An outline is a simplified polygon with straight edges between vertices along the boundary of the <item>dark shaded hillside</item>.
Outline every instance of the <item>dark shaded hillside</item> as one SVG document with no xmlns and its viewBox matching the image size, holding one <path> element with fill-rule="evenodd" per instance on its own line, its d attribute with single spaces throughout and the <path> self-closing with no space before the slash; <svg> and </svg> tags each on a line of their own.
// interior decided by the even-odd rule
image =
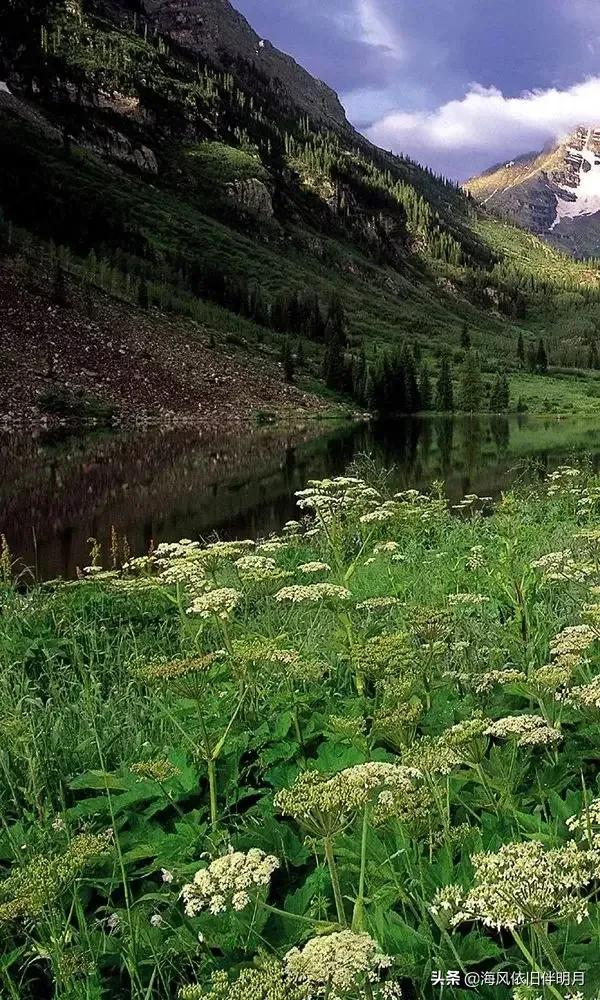
<svg viewBox="0 0 600 1000">
<path fill-rule="evenodd" d="M 461 190 L 408 160 L 377 149 L 349 127 L 331 92 L 282 54 L 267 48 L 225 0 L 196 0 L 191 5 L 109 0 L 69 0 L 36 7 L 16 0 L 0 16 L 0 77 L 7 85 L 0 94 L 0 197 L 4 213 L 3 242 L 7 250 L 11 224 L 31 235 L 20 240 L 56 244 L 68 280 L 91 281 L 134 302 L 141 295 L 161 309 L 204 320 L 207 307 L 221 310 L 217 327 L 224 333 L 242 323 L 247 338 L 283 351 L 288 337 L 311 378 L 323 370 L 331 387 L 353 394 L 364 406 L 370 369 L 385 352 L 397 352 L 404 341 L 433 361 L 449 352 L 460 362 L 464 327 L 490 370 L 513 363 L 519 326 L 527 343 L 543 335 L 561 337 L 561 317 L 577 311 L 597 321 L 599 272 L 582 269 L 555 253 L 540 254 L 524 234 L 491 221 Z M 328 113 L 317 110 L 315 94 L 322 94 Z M 586 339 L 577 332 L 576 341 L 587 351 Z"/>
</svg>

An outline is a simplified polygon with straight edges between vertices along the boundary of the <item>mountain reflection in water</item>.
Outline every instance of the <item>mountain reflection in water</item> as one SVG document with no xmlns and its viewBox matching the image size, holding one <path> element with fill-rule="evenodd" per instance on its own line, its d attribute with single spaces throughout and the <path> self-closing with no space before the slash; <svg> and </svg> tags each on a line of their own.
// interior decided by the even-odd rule
<svg viewBox="0 0 600 1000">
<path fill-rule="evenodd" d="M 395 466 L 393 484 L 398 489 L 427 487 L 434 479 L 443 479 L 452 500 L 471 492 L 496 496 L 527 468 L 534 475 L 586 453 L 596 465 L 600 452 L 600 430 L 591 420 L 525 417 L 411 418 L 384 425 L 349 424 L 316 436 L 315 428 L 285 432 L 271 428 L 240 436 L 208 436 L 192 429 L 133 431 L 102 435 L 44 434 L 21 436 L 0 433 L 0 532 L 6 534 L 12 553 L 34 568 L 39 578 L 70 576 L 89 562 L 89 538 L 98 538 L 107 554 L 112 528 L 127 539 L 132 553 L 141 554 L 153 543 L 185 537 L 256 537 L 279 531 L 284 522 L 297 514 L 293 493 L 305 486 L 308 479 L 341 474 L 356 455 L 369 451 L 381 466 Z"/>
</svg>

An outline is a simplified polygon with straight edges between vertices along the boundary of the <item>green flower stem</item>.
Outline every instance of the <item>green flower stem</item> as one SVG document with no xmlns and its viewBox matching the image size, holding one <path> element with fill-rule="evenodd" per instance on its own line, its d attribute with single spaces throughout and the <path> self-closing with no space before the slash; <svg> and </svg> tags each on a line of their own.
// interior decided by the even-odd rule
<svg viewBox="0 0 600 1000">
<path fill-rule="evenodd" d="M 543 971 L 538 964 L 533 956 L 516 930 L 512 929 L 511 933 L 517 945 L 533 971 L 537 973 L 543 973 Z M 562 994 L 551 985 L 547 985 L 547 989 L 550 994 L 558 1000 L 564 1000 Z"/>
<path fill-rule="evenodd" d="M 361 846 L 361 855 L 358 894 L 355 901 L 352 922 L 352 930 L 356 933 L 360 933 L 364 928 L 364 916 L 365 914 L 364 901 L 367 852 L 367 846 L 369 823 L 369 808 L 367 803 L 363 811 Z"/>
<path fill-rule="evenodd" d="M 259 904 L 267 911 L 272 914 L 298 922 L 308 924 L 318 930 L 330 931 L 334 925 L 327 921 L 321 921 L 307 916 L 286 911 L 265 902 L 259 901 Z"/>
<path fill-rule="evenodd" d="M 545 929 L 539 925 L 535 925 L 532 929 L 533 933 L 546 957 L 554 970 L 561 972 L 566 972 L 567 970 L 561 961 L 553 946 Z"/>
<path fill-rule="evenodd" d="M 343 612 L 338 616 L 345 630 L 349 647 L 351 660 L 354 673 L 356 689 L 359 696 L 363 698 L 365 691 L 365 682 L 363 673 L 359 666 L 356 651 L 351 619 L 347 612 Z"/>
<path fill-rule="evenodd" d="M 209 788 L 210 812 L 211 828 L 214 833 L 218 826 L 218 810 L 216 761 L 212 758 L 207 761 Z"/>
<path fill-rule="evenodd" d="M 214 833 L 218 826 L 218 803 L 217 784 L 216 761 L 202 712 L 198 705 L 198 712 L 203 745 L 204 756 L 207 764 L 209 788 L 209 801 L 211 829 Z"/>
<path fill-rule="evenodd" d="M 333 850 L 333 844 L 331 838 L 325 838 L 324 843 L 324 850 L 330 874 L 337 915 L 339 923 L 345 927 L 347 924 L 338 873 Z"/>
</svg>

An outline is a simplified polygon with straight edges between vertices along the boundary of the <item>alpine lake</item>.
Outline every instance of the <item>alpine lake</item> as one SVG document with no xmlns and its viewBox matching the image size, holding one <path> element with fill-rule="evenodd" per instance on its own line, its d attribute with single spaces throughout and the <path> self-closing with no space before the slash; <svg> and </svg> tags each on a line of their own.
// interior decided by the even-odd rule
<svg viewBox="0 0 600 1000">
<path fill-rule="evenodd" d="M 110 565 L 110 551 L 116 537 L 133 554 L 143 554 L 154 544 L 181 539 L 263 538 L 280 531 L 286 521 L 299 516 L 294 494 L 309 481 L 342 474 L 355 462 L 392 470 L 390 481 L 395 490 L 428 489 L 434 481 L 443 481 L 450 504 L 469 494 L 496 498 L 513 483 L 537 480 L 559 465 L 587 463 L 600 468 L 600 429 L 593 419 L 525 415 L 507 416 L 408 418 L 385 424 L 359 422 L 333 426 L 312 424 L 299 429 L 262 428 L 248 434 L 213 436 L 188 428 L 75 433 L 64 430 L 23 435 L 0 432 L 0 529 L 24 575 L 41 580 L 73 576 L 90 562 L 91 539 L 100 543 L 103 565 Z"/>
</svg>

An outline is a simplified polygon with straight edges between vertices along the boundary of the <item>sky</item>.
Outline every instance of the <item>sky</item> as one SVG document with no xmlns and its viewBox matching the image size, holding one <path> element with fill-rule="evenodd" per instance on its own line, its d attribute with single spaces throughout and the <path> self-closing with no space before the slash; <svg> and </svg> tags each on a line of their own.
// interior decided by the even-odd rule
<svg viewBox="0 0 600 1000">
<path fill-rule="evenodd" d="M 583 122 L 600 124 L 600 0 L 232 0 L 259 33 L 337 90 L 351 122 L 378 145 L 409 155 L 449 177 L 462 181 L 497 163 L 537 149 Z"/>
</svg>

